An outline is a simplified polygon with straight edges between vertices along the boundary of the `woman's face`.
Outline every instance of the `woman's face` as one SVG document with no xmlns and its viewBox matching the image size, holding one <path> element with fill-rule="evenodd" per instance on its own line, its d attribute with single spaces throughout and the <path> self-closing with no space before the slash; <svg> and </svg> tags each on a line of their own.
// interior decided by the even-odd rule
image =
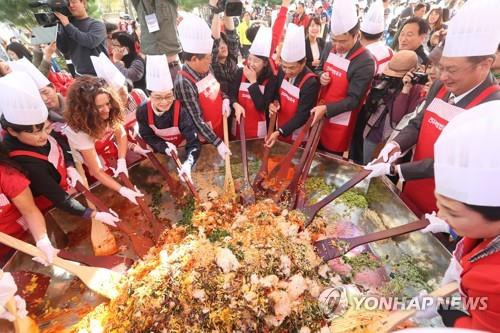
<svg viewBox="0 0 500 333">
<path fill-rule="evenodd" d="M 16 53 L 11 50 L 7 50 L 7 53 L 10 59 L 13 60 L 19 60 L 19 58 Z"/>
<path fill-rule="evenodd" d="M 150 99 L 151 99 L 152 105 L 157 111 L 161 112 L 165 112 L 169 110 L 173 103 L 175 98 L 172 90 L 166 90 L 168 91 L 156 92 L 151 92 Z"/>
<path fill-rule="evenodd" d="M 32 132 L 15 132 L 9 129 L 8 132 L 15 137 L 21 142 L 25 144 L 30 146 L 41 147 L 45 146 L 48 140 L 48 136 L 52 130 L 52 124 L 47 120 L 44 125 L 40 130 L 36 129 Z"/>
<path fill-rule="evenodd" d="M 438 11 L 436 10 L 432 10 L 429 15 L 428 18 L 428 23 L 432 25 L 433 24 L 435 24 L 438 20 L 440 16 Z"/>
<path fill-rule="evenodd" d="M 12 72 L 11 68 L 10 67 L 7 62 L 3 61 L 0 61 L 0 77 L 3 76 L 4 76 Z"/>
<path fill-rule="evenodd" d="M 227 58 L 228 54 L 228 49 L 227 45 L 221 37 L 219 45 L 219 50 L 218 57 L 219 59 L 223 59 Z"/>
<path fill-rule="evenodd" d="M 435 193 L 437 201 L 438 212 L 438 216 L 449 224 L 458 235 L 475 239 L 484 239 L 495 237 L 500 234 L 500 221 L 488 221 L 479 213 L 469 208 L 459 201 Z"/>
<path fill-rule="evenodd" d="M 438 79 L 439 79 L 439 71 L 437 66 L 431 63 L 427 66 L 426 71 L 427 75 L 428 73 L 429 80 L 428 84 L 429 82 L 431 84 Z"/>
<path fill-rule="evenodd" d="M 101 93 L 97 95 L 96 96 L 94 101 L 95 105 L 95 108 L 99 116 L 102 120 L 108 120 L 112 106 L 111 105 L 111 100 L 109 95 L 105 93 Z"/>
<path fill-rule="evenodd" d="M 254 55 L 250 54 L 247 59 L 247 63 L 249 68 L 253 69 L 257 74 L 257 76 L 261 73 L 264 68 L 267 62 Z"/>
<path fill-rule="evenodd" d="M 313 21 L 312 21 L 309 27 L 309 28 L 308 32 L 310 36 L 316 37 L 320 34 L 321 28 L 321 26 L 317 24 Z"/>
</svg>

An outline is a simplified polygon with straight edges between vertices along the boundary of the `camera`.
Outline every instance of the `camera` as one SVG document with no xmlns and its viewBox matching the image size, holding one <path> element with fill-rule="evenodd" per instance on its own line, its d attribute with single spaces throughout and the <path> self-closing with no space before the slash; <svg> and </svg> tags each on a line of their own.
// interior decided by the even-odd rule
<svg viewBox="0 0 500 333">
<path fill-rule="evenodd" d="M 239 0 L 219 0 L 216 7 L 211 7 L 213 8 L 213 12 L 217 13 L 224 12 L 226 16 L 239 16 L 242 14 L 243 10 L 243 5 L 241 1 Z"/>
<path fill-rule="evenodd" d="M 415 85 L 416 84 L 425 85 L 429 80 L 428 76 L 426 73 L 420 72 L 414 72 L 413 74 L 413 78 L 411 79 L 411 83 Z"/>
<path fill-rule="evenodd" d="M 55 12 L 59 12 L 64 15 L 69 17 L 73 16 L 69 10 L 68 5 L 68 0 L 38 0 L 29 4 L 31 8 L 41 8 L 40 12 L 34 14 L 36 20 L 39 25 L 46 27 L 55 26 L 58 22 L 58 20 L 54 13 Z"/>
</svg>

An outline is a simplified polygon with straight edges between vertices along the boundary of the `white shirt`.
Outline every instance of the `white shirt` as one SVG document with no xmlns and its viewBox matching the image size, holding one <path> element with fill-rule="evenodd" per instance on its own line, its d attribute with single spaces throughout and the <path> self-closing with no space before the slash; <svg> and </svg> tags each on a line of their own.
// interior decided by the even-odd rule
<svg viewBox="0 0 500 333">
<path fill-rule="evenodd" d="M 73 148 L 77 150 L 87 150 L 95 148 L 95 140 L 87 134 L 80 131 L 76 132 L 70 127 L 66 125 L 63 129 L 63 133 L 67 136 L 69 144 Z"/>
<path fill-rule="evenodd" d="M 458 103 L 458 102 L 475 89 L 479 86 L 482 82 L 475 86 L 471 89 L 460 95 L 456 96 L 452 93 L 450 94 L 450 98 L 448 99 L 454 98 L 454 104 Z"/>
</svg>

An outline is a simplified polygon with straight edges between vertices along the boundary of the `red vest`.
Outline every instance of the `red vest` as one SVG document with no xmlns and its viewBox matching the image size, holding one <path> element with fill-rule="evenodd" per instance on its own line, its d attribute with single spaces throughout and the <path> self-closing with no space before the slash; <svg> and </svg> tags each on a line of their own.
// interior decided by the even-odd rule
<svg viewBox="0 0 500 333">
<path fill-rule="evenodd" d="M 17 208 L 3 192 L 0 187 L 0 232 L 8 234 L 17 238 L 21 238 L 25 233 L 28 227 L 26 222 Z M 9 170 L 10 168 L 6 166 L 0 166 L 0 172 L 4 172 L 4 170 L 7 172 L 17 176 L 18 173 Z M 8 250 L 0 246 L 0 256 L 3 256 Z M 20 173 L 18 177 L 23 177 Z M 4 177 L 5 175 L 1 176 Z"/>
<path fill-rule="evenodd" d="M 478 105 L 491 95 L 500 89 L 499 85 L 493 85 L 487 88 L 469 103 L 464 109 L 447 103 L 442 98 L 448 93 L 444 86 L 440 89 L 436 96 L 428 106 L 424 114 L 414 154 L 413 161 L 418 161 L 429 158 L 434 159 L 434 145 L 446 125 L 456 116 L 466 110 Z M 411 180 L 405 183 L 402 198 L 417 214 L 429 213 L 433 211 L 437 211 L 436 200 L 434 194 L 435 187 L 434 178 L 423 178 L 425 179 Z"/>
<path fill-rule="evenodd" d="M 147 101 L 147 117 L 148 125 L 158 137 L 173 144 L 178 147 L 185 144 L 185 140 L 181 133 L 179 127 L 180 107 L 180 103 L 177 99 L 174 104 L 173 126 L 169 128 L 159 129 L 154 125 L 154 113 L 151 101 Z"/>
<path fill-rule="evenodd" d="M 363 103 L 360 103 L 359 107 L 354 110 L 344 113 L 328 119 L 324 124 L 321 134 L 321 143 L 328 151 L 341 153 L 348 150 L 354 131 L 356 120 Z M 331 80 L 328 86 L 324 91 L 322 98 L 326 104 L 337 102 L 346 98 L 348 90 L 349 84 L 347 73 L 350 61 L 366 51 L 364 47 L 360 47 L 357 51 L 353 52 L 348 58 L 343 58 L 331 52 L 323 68 L 325 72 L 329 73 Z"/>
<path fill-rule="evenodd" d="M 312 73 L 306 73 L 297 86 L 292 85 L 286 78 L 284 78 L 280 87 L 279 93 L 280 101 L 280 109 L 278 113 L 278 118 L 277 122 L 279 127 L 283 127 L 287 123 L 293 118 L 297 111 L 299 103 L 300 91 L 305 82 L 310 78 L 316 75 Z M 299 133 L 300 129 L 296 129 L 293 134 L 286 137 L 280 137 L 280 140 L 290 143 L 294 140 Z"/>
<path fill-rule="evenodd" d="M 266 135 L 266 120 L 265 113 L 257 110 L 248 90 L 249 86 L 251 85 L 247 80 L 243 73 L 239 89 L 237 102 L 245 109 L 245 136 L 247 139 L 258 138 L 264 138 Z M 236 139 L 240 139 L 240 131 L 239 126 L 236 126 L 236 121 L 232 121 L 232 128 L 231 132 Z M 266 80 L 263 85 L 259 85 L 259 88 L 263 94 L 268 81 Z"/>
<path fill-rule="evenodd" d="M 195 84 L 198 90 L 199 98 L 199 106 L 202 112 L 203 119 L 219 138 L 224 139 L 223 128 L 222 103 L 223 100 L 220 89 L 220 85 L 212 74 L 210 73 L 204 78 L 197 82 L 193 76 L 185 71 L 181 70 L 178 73 L 186 78 L 194 84 Z M 201 142 L 206 142 L 206 140 L 200 136 Z"/>
<path fill-rule="evenodd" d="M 46 161 L 52 164 L 54 168 L 59 172 L 60 178 L 59 184 L 63 190 L 67 191 L 69 190 L 69 186 L 67 182 L 67 175 L 65 162 L 63 153 L 61 148 L 57 142 L 52 136 L 48 136 L 48 141 L 50 145 L 50 151 L 48 156 L 31 151 L 23 150 L 14 150 L 9 153 L 9 157 L 22 156 L 28 156 L 42 160 Z M 42 195 L 35 198 L 35 202 L 38 207 L 40 211 L 44 212 L 53 206 L 53 203 L 48 199 Z"/>
</svg>

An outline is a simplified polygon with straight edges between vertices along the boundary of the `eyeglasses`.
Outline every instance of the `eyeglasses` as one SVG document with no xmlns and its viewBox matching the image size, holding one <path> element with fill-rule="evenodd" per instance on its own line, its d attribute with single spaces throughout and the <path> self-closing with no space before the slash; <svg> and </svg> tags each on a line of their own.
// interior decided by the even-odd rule
<svg viewBox="0 0 500 333">
<path fill-rule="evenodd" d="M 151 99 L 152 99 L 157 102 L 161 102 L 163 100 L 167 102 L 170 102 L 174 100 L 174 95 L 160 96 L 155 95 L 151 95 Z"/>
</svg>

